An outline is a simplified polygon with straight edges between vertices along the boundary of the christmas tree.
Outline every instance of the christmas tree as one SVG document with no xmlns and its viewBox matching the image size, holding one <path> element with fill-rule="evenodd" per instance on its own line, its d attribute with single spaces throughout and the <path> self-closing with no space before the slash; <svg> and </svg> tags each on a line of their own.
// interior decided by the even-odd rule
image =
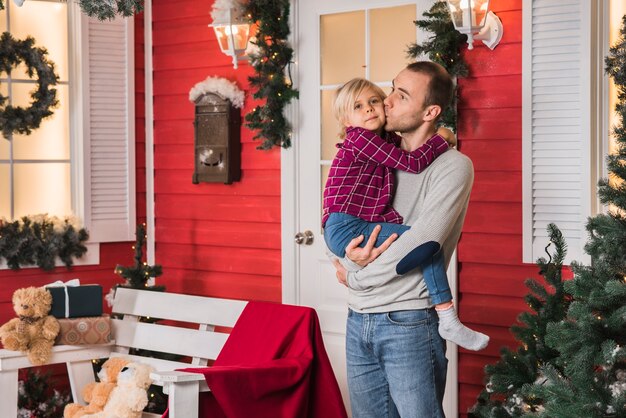
<svg viewBox="0 0 626 418">
<path fill-rule="evenodd" d="M 134 264 L 130 266 L 117 265 L 114 272 L 125 279 L 125 283 L 113 286 L 107 298 L 111 303 L 115 295 L 115 288 L 120 287 L 156 291 L 165 291 L 165 286 L 150 285 L 149 282 L 151 278 L 159 277 L 162 273 L 162 266 L 157 264 L 151 266 L 145 261 L 143 252 L 147 236 L 146 235 L 145 224 L 138 224 L 136 230 L 136 241 L 132 248 L 134 251 Z M 148 389 L 148 396 L 149 402 L 144 411 L 162 414 L 167 407 L 167 395 L 164 394 L 161 387 L 152 384 Z M 143 356 L 147 356 L 169 360 L 178 360 L 179 358 L 175 356 L 138 349 L 131 349 L 129 354 L 135 354 Z M 159 322 L 158 318 L 139 317 L 140 322 L 152 323 Z M 94 367 L 97 374 L 106 359 L 100 359 L 94 362 Z"/>
<path fill-rule="evenodd" d="M 164 286 L 149 285 L 148 282 L 151 278 L 156 278 L 162 274 L 162 267 L 157 264 L 150 266 L 143 259 L 143 250 L 145 243 L 146 233 L 144 224 L 138 224 L 136 231 L 136 241 L 132 248 L 134 251 L 134 265 L 128 267 L 117 265 L 114 272 L 125 279 L 127 283 L 120 286 L 136 289 L 163 291 L 166 290 Z"/>
<path fill-rule="evenodd" d="M 523 312 L 518 319 L 522 325 L 514 325 L 511 330 L 521 345 L 517 350 L 513 351 L 506 347 L 501 350 L 501 358 L 495 365 L 489 365 L 485 368 L 487 383 L 486 387 L 479 396 L 478 403 L 472 408 L 471 417 L 493 418 L 519 417 L 542 408 L 542 400 L 536 394 L 528 392 L 528 385 L 544 380 L 540 370 L 541 366 L 552 363 L 559 353 L 545 344 L 546 330 L 550 322 L 559 321 L 565 317 L 569 299 L 565 293 L 562 278 L 562 267 L 566 252 L 566 246 L 561 231 L 553 224 L 549 224 L 548 229 L 550 241 L 555 247 L 554 253 L 548 259 L 540 258 L 537 263 L 540 269 L 540 274 L 545 278 L 546 286 L 533 279 L 526 279 L 526 286 L 532 291 L 524 298 L 533 312 Z"/>
<path fill-rule="evenodd" d="M 423 13 L 425 19 L 414 21 L 415 25 L 425 31 L 433 33 L 431 37 L 421 45 L 416 43 L 409 45 L 407 53 L 409 58 L 416 59 L 426 55 L 430 60 L 443 66 L 452 77 L 466 77 L 468 73 L 468 68 L 460 52 L 461 46 L 467 42 L 467 35 L 462 34 L 454 28 L 446 1 L 436 1 L 429 11 Z M 445 126 L 456 132 L 457 118 L 456 112 L 457 90 L 449 107 L 444 110 L 441 119 L 441 125 Z"/>
<path fill-rule="evenodd" d="M 618 103 L 616 108 L 619 124 L 613 130 L 618 152 L 607 157 L 607 166 L 612 178 L 600 181 L 598 192 L 601 202 L 609 206 L 608 214 L 601 214 L 589 219 L 587 227 L 590 237 L 584 249 L 591 256 L 591 266 L 573 265 L 574 279 L 566 283 L 566 291 L 574 297 L 565 319 L 549 325 L 545 341 L 560 354 L 554 367 L 545 367 L 544 372 L 548 380 L 542 385 L 534 385 L 532 392 L 545 399 L 543 416 L 552 418 L 593 417 L 626 417 L 626 291 L 626 187 L 624 182 L 626 174 L 626 17 L 624 15 L 619 41 L 612 47 L 606 60 L 607 72 L 613 79 L 618 91 Z"/>
<path fill-rule="evenodd" d="M 63 409 L 66 404 L 70 402 L 70 396 L 68 391 L 60 391 L 56 389 L 52 389 L 55 383 L 51 381 L 50 372 L 41 373 L 36 369 L 29 368 L 26 371 L 24 378 L 19 380 L 18 393 L 18 418 L 57 418 L 63 416 Z"/>
</svg>

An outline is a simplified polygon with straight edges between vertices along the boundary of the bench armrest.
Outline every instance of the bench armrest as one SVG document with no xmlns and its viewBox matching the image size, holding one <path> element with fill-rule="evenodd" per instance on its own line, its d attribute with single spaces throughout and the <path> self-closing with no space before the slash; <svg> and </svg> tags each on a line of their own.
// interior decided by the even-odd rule
<svg viewBox="0 0 626 418">
<path fill-rule="evenodd" d="M 181 371 L 155 371 L 150 374 L 150 376 L 153 380 L 155 384 L 166 383 L 193 382 L 199 382 L 205 380 L 204 375 L 199 373 L 193 373 Z"/>
</svg>

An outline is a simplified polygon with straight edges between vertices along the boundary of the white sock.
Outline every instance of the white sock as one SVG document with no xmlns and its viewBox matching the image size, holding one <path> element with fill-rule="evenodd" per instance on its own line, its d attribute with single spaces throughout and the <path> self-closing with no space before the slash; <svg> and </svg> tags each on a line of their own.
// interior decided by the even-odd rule
<svg viewBox="0 0 626 418">
<path fill-rule="evenodd" d="M 472 330 L 461 323 L 453 306 L 448 308 L 443 310 L 436 310 L 439 318 L 439 325 L 438 329 L 441 337 L 458 345 L 469 350 L 476 351 L 484 349 L 487 345 L 489 341 L 489 337 L 486 335 Z"/>
</svg>

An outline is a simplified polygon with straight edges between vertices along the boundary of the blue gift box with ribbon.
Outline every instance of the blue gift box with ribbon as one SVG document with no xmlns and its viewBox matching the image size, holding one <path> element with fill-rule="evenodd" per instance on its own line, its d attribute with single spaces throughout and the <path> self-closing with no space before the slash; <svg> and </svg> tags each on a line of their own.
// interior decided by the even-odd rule
<svg viewBox="0 0 626 418">
<path fill-rule="evenodd" d="M 103 314 L 103 294 L 101 285 L 94 284 L 88 285 L 80 285 L 78 278 L 67 282 L 63 282 L 59 281 L 45 286 L 51 294 L 53 299 L 50 314 L 57 318 L 69 318 L 99 316 Z"/>
</svg>

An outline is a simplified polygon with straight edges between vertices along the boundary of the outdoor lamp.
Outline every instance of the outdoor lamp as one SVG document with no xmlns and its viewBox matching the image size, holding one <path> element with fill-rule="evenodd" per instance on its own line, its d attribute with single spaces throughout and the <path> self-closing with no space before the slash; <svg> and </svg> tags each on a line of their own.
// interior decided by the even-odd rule
<svg viewBox="0 0 626 418">
<path fill-rule="evenodd" d="M 501 21 L 493 12 L 489 11 L 489 6 L 490 0 L 446 0 L 448 4 L 452 21 L 456 30 L 468 36 L 468 49 L 472 51 L 474 40 L 482 40 L 485 45 L 493 50 L 501 40 L 503 32 L 503 27 Z"/>
<path fill-rule="evenodd" d="M 245 52 L 247 48 L 249 37 L 250 27 L 245 18 L 242 7 L 223 10 L 217 10 L 218 13 L 212 13 L 214 20 L 209 26 L 213 28 L 217 38 L 221 51 L 225 54 L 232 57 L 233 67 L 238 69 L 238 59 L 245 59 Z"/>
</svg>

